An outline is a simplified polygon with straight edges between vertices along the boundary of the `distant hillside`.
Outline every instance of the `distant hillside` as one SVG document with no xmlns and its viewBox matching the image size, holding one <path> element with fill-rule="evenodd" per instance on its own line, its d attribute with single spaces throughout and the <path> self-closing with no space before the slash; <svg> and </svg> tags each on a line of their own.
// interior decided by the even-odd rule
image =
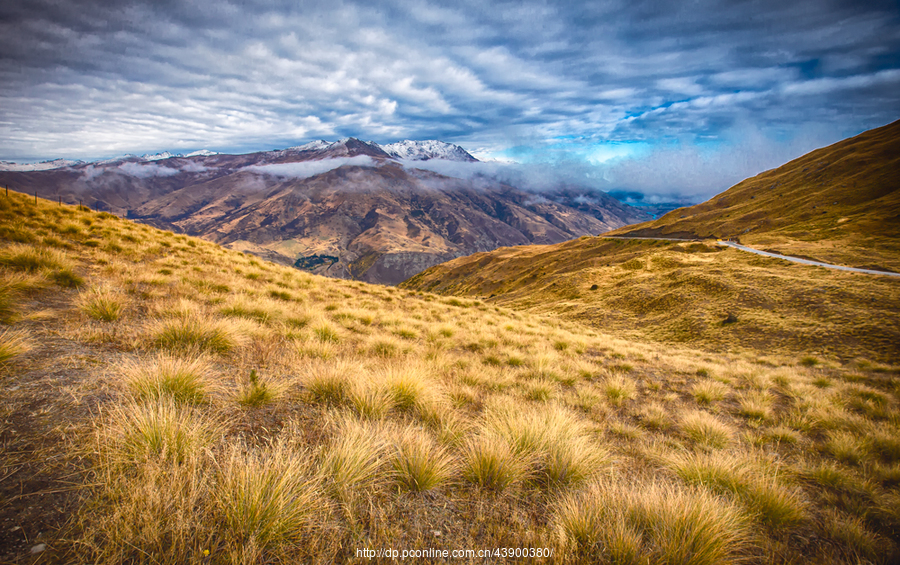
<svg viewBox="0 0 900 565">
<path fill-rule="evenodd" d="M 865 132 L 857 136 L 811 152 L 782 166 L 745 180 L 706 202 L 690 207 L 677 209 L 654 221 L 617 230 L 614 234 L 633 236 L 696 237 L 735 238 L 748 245 L 769 248 L 787 254 L 808 256 L 819 260 L 856 266 L 889 268 L 900 271 L 900 141 L 900 120 L 886 126 Z"/>
<path fill-rule="evenodd" d="M 483 298 L 496 303 L 586 322 L 599 328 L 635 331 L 658 341 L 691 343 L 721 349 L 746 347 L 779 350 L 826 352 L 848 358 L 867 353 L 889 360 L 900 358 L 900 334 L 894 321 L 900 313 L 900 285 L 886 277 L 842 273 L 770 259 L 708 244 L 585 238 L 553 245 L 504 248 L 457 259 L 428 269 L 400 285 L 406 288 Z M 854 265 L 900 270 L 898 242 L 898 137 L 899 122 L 813 152 L 780 168 L 754 177 L 705 203 L 675 211 L 658 220 L 612 232 L 631 237 L 734 238 L 758 247 Z"/>
<path fill-rule="evenodd" d="M 465 162 L 476 161 L 461 147 L 440 142 L 404 142 L 383 146 L 351 138 L 335 142 L 318 141 L 288 149 L 240 155 L 226 155 L 203 151 L 189 157 L 164 154 L 141 157 L 130 156 L 99 163 L 63 163 L 54 169 L 27 171 L 0 171 L 0 185 L 70 203 L 83 202 L 93 209 L 108 211 L 161 228 L 198 236 L 278 262 L 329 276 L 395 284 L 428 267 L 459 256 L 511 245 L 560 242 L 588 234 L 596 234 L 648 219 L 648 215 L 601 192 L 575 188 L 560 189 L 537 194 L 487 178 L 467 179 L 452 178 L 414 167 L 414 162 L 435 159 Z"/>
</svg>

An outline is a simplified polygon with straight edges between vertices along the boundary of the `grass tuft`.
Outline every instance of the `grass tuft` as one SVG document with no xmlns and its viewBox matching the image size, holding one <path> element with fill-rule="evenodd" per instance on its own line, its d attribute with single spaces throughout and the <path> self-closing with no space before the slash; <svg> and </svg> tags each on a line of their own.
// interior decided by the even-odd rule
<svg viewBox="0 0 900 565">
<path fill-rule="evenodd" d="M 89 317 L 95 320 L 107 322 L 112 322 L 119 319 L 124 309 L 124 302 L 119 294 L 107 287 L 94 287 L 82 293 L 79 302 L 80 309 Z"/>
<path fill-rule="evenodd" d="M 720 449 L 730 445 L 734 439 L 734 431 L 729 425 L 707 412 L 701 411 L 693 411 L 682 415 L 680 425 L 681 431 L 687 438 L 704 447 Z"/>
<path fill-rule="evenodd" d="M 723 383 L 711 380 L 705 380 L 695 384 L 692 388 L 691 392 L 698 404 L 707 405 L 720 401 L 725 398 L 729 391 L 729 387 Z"/>
<path fill-rule="evenodd" d="M 255 369 L 251 371 L 247 383 L 240 388 L 237 395 L 237 400 L 240 405 L 247 407 L 258 407 L 274 402 L 280 391 L 275 387 L 260 378 Z"/>
<path fill-rule="evenodd" d="M 237 345 L 237 340 L 230 324 L 222 320 L 208 318 L 195 314 L 188 314 L 173 317 L 156 322 L 150 326 L 151 342 L 155 347 L 172 351 L 198 351 L 222 354 L 232 351 Z"/>
<path fill-rule="evenodd" d="M 352 386 L 352 379 L 357 378 L 364 374 L 363 368 L 356 364 L 345 360 L 339 360 L 328 363 L 318 363 L 311 365 L 303 381 L 305 389 L 313 402 L 335 405 L 339 405 L 348 401 Z"/>
<path fill-rule="evenodd" d="M 4 329 L 0 334 L 0 363 L 4 363 L 17 356 L 26 353 L 32 349 L 32 344 L 28 337 L 28 333 L 22 330 Z"/>
<path fill-rule="evenodd" d="M 668 465 L 680 478 L 689 483 L 707 487 L 722 493 L 730 493 L 746 504 L 749 510 L 763 522 L 773 528 L 787 528 L 796 526 L 805 519 L 806 503 L 798 489 L 788 488 L 780 484 L 777 479 L 777 470 L 768 472 L 765 464 L 756 464 L 745 456 L 720 453 L 695 453 L 674 457 Z"/>
<path fill-rule="evenodd" d="M 496 490 L 503 490 L 527 480 L 531 465 L 530 461 L 516 454 L 510 447 L 509 443 L 499 436 L 491 434 L 485 434 L 468 439 L 463 449 L 462 474 L 465 479 L 484 488 Z"/>
<path fill-rule="evenodd" d="M 722 499 L 698 488 L 685 488 L 663 483 L 622 484 L 609 481 L 593 483 L 586 491 L 566 495 L 558 504 L 553 519 L 561 544 L 576 561 L 586 560 L 637 565 L 642 563 L 713 565 L 739 562 L 750 541 L 750 532 L 745 514 Z"/>
<path fill-rule="evenodd" d="M 310 467 L 308 455 L 280 444 L 253 450 L 239 445 L 232 448 L 224 455 L 216 476 L 215 493 L 216 518 L 225 526 L 220 530 L 224 543 L 232 553 L 246 557 L 248 548 L 255 559 L 251 562 L 259 562 L 279 555 L 283 558 L 291 553 L 316 529 L 316 525 L 328 511 L 327 501 L 320 495 L 321 485 Z"/>
<path fill-rule="evenodd" d="M 636 388 L 633 380 L 621 375 L 616 375 L 608 378 L 603 385 L 603 390 L 606 395 L 609 402 L 615 406 L 619 406 L 626 401 L 635 397 L 636 393 Z"/>
<path fill-rule="evenodd" d="M 419 492 L 429 491 L 448 482 L 455 475 L 455 461 L 448 451 L 442 447 L 423 429 L 414 427 L 409 427 L 400 431 L 394 445 L 395 451 L 391 461 L 397 482 L 404 488 L 410 491 Z"/>
<path fill-rule="evenodd" d="M 215 374 L 209 362 L 202 355 L 182 358 L 159 354 L 153 358 L 123 363 L 120 367 L 120 372 L 124 377 L 132 393 L 138 398 L 144 400 L 155 400 L 169 398 L 176 402 L 197 404 L 206 402 Z"/>
<path fill-rule="evenodd" d="M 381 437 L 379 431 L 367 423 L 351 418 L 344 418 L 338 421 L 338 434 L 325 451 L 321 466 L 321 470 L 334 494 L 345 501 L 353 491 L 368 490 L 379 484 L 383 476 L 383 469 L 386 463 L 387 444 Z"/>
<path fill-rule="evenodd" d="M 201 416 L 191 408 L 176 404 L 170 399 L 149 402 L 131 401 L 114 407 L 106 430 L 109 458 L 108 463 L 116 467 L 130 466 L 142 461 L 162 461 L 174 463 L 182 463 L 209 445 L 217 435 L 218 424 Z"/>
</svg>

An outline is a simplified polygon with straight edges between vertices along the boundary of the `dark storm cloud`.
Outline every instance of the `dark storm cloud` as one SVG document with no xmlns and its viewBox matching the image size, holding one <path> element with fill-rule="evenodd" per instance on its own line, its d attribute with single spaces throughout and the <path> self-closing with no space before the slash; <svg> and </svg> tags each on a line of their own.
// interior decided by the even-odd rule
<svg viewBox="0 0 900 565">
<path fill-rule="evenodd" d="M 711 185 L 678 165 L 694 157 L 694 171 L 721 171 L 715 182 L 786 161 L 797 153 L 896 119 L 900 100 L 900 16 L 895 2 L 786 2 L 779 0 L 668 2 L 458 2 L 448 6 L 426 0 L 297 2 L 259 1 L 223 2 L 14 1 L 0 5 L 0 158 L 98 157 L 130 152 L 207 148 L 236 151 L 282 147 L 317 138 L 359 137 L 382 142 L 434 138 L 460 143 L 480 156 L 500 155 L 511 147 L 530 148 L 530 161 L 570 148 L 579 156 L 610 142 L 645 142 L 651 150 L 601 166 L 594 172 L 621 187 L 663 194 L 666 190 L 708 192 Z M 754 137 L 744 153 L 739 149 L 743 133 Z"/>
</svg>

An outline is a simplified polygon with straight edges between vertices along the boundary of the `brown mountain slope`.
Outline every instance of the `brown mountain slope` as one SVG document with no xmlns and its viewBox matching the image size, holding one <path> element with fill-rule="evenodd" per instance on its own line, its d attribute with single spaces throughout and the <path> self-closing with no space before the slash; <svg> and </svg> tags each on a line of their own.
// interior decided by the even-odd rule
<svg viewBox="0 0 900 565">
<path fill-rule="evenodd" d="M 718 349 L 748 348 L 800 353 L 826 353 L 848 358 L 861 355 L 892 361 L 900 358 L 900 283 L 887 277 L 846 273 L 795 264 L 701 243 L 621 240 L 585 237 L 556 245 L 507 248 L 465 257 L 431 268 L 403 283 L 403 287 L 447 294 L 483 297 L 496 303 L 579 320 L 604 328 L 632 332 L 663 342 L 688 342 Z M 781 168 L 751 178 L 707 203 L 671 213 L 656 222 L 614 232 L 631 236 L 726 237 L 753 227 L 741 240 L 752 245 L 786 251 L 807 250 L 804 254 L 826 259 L 841 256 L 851 265 L 880 265 L 900 270 L 900 254 L 897 249 L 897 179 L 888 174 L 897 168 L 896 145 L 890 134 L 898 129 L 897 123 L 810 154 Z M 823 214 L 811 212 L 814 199 L 826 197 L 837 204 Z M 786 197 L 778 207 L 778 189 L 800 201 L 800 209 L 792 210 Z M 824 171 L 814 176 L 807 191 L 801 183 L 818 163 Z M 835 188 L 847 183 L 847 196 Z"/>
<path fill-rule="evenodd" d="M 675 210 L 654 221 L 618 230 L 612 234 L 636 236 L 739 238 L 742 243 L 787 254 L 811 257 L 821 261 L 857 266 L 887 268 L 900 272 L 900 159 L 900 120 L 890 124 L 809 153 L 782 166 L 745 180 L 719 195 L 701 204 Z"/>
<path fill-rule="evenodd" d="M 227 246 L 329 276 L 395 284 L 428 267 L 456 257 L 503 246 L 536 243 L 556 243 L 587 234 L 597 234 L 648 218 L 644 213 L 624 205 L 604 193 L 572 189 L 535 194 L 496 181 L 455 179 L 400 163 L 376 145 L 350 139 L 317 149 L 298 148 L 245 155 L 217 155 L 146 162 L 136 158 L 40 172 L 0 172 L 0 183 L 56 201 L 79 202 L 166 229 L 204 237 Z"/>
</svg>

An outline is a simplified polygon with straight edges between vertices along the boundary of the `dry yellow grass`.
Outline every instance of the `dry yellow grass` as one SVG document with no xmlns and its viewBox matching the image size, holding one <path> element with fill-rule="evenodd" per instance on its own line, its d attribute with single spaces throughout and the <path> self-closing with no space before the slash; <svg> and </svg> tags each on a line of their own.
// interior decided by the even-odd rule
<svg viewBox="0 0 900 565">
<path fill-rule="evenodd" d="M 570 319 L 509 309 L 484 302 L 315 277 L 203 242 L 100 214 L 11 195 L 0 199 L 0 216 L 21 232 L 44 232 L 31 242 L 0 240 L 1 347 L 10 352 L 0 364 L 0 429 L 6 450 L 0 456 L 0 521 L 16 516 L 23 530 L 0 532 L 1 561 L 27 557 L 31 544 L 48 543 L 42 562 L 143 563 L 353 562 L 356 548 L 479 548 L 529 546 L 553 548 L 552 562 L 805 562 L 831 563 L 886 562 L 897 553 L 900 468 L 900 373 L 894 364 L 842 359 L 808 351 L 748 351 L 732 353 L 647 342 L 634 335 L 605 333 Z M 121 304 L 116 315 L 100 314 L 99 300 Z"/>
</svg>

